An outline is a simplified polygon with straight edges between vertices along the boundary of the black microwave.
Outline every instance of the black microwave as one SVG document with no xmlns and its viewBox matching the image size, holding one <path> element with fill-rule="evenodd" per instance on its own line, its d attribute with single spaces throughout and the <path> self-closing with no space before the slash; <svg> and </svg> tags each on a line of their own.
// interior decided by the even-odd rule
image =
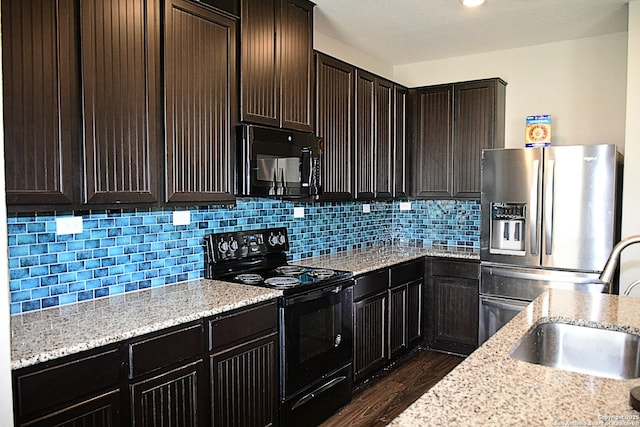
<svg viewBox="0 0 640 427">
<path fill-rule="evenodd" d="M 250 125 L 240 125 L 236 130 L 237 143 L 236 180 L 236 195 L 241 196 L 274 197 L 291 199 L 308 198 L 317 198 L 322 192 L 322 161 L 323 143 L 322 139 L 308 133 Z"/>
</svg>

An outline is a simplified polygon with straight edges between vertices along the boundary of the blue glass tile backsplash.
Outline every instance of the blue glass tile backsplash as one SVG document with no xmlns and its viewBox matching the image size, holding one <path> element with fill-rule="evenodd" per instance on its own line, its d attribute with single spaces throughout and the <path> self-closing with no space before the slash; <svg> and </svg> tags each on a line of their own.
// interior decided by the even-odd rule
<svg viewBox="0 0 640 427">
<path fill-rule="evenodd" d="M 288 228 L 290 243 L 289 259 L 294 260 L 373 245 L 384 239 L 425 246 L 439 244 L 479 248 L 480 204 L 473 201 L 411 201 L 411 210 L 400 210 L 399 202 L 370 202 L 371 213 L 363 213 L 363 202 L 340 202 L 304 204 L 269 199 L 241 198 L 234 207 L 180 208 L 175 210 L 190 210 L 190 225 L 173 225 L 173 209 L 159 209 L 82 212 L 83 233 L 56 235 L 56 218 L 72 216 L 72 211 L 53 214 L 9 214 L 8 225 L 11 313 L 15 314 L 199 278 L 204 274 L 203 236 L 209 233 L 283 226 Z M 304 207 L 304 218 L 293 218 L 294 207 Z"/>
</svg>

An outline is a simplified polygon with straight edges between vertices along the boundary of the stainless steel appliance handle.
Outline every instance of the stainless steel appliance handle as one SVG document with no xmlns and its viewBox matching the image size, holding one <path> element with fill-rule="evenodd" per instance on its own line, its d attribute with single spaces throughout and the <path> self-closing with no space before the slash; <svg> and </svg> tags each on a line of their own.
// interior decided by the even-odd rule
<svg viewBox="0 0 640 427">
<path fill-rule="evenodd" d="M 544 206 L 545 212 L 544 217 L 545 241 L 545 251 L 546 255 L 551 255 L 553 242 L 552 240 L 553 234 L 553 213 L 554 185 L 554 168 L 555 164 L 554 160 L 548 160 L 545 171 L 545 193 Z"/>
<path fill-rule="evenodd" d="M 312 182 L 313 164 L 313 156 L 312 149 L 308 147 L 302 147 L 300 154 L 300 169 L 301 183 L 302 187 L 309 187 Z"/>
<path fill-rule="evenodd" d="M 326 391 L 333 387 L 339 383 L 347 379 L 347 376 L 339 376 L 322 385 L 316 389 L 302 397 L 292 406 L 291 410 L 294 410 L 299 407 Z"/>
<path fill-rule="evenodd" d="M 510 300 L 498 298 L 494 298 L 485 296 L 481 296 L 481 304 L 484 306 L 491 306 L 495 307 L 499 309 L 505 309 L 511 311 L 520 311 L 525 308 L 530 304 L 530 301 Z"/>
<path fill-rule="evenodd" d="M 563 282 L 580 284 L 581 283 L 593 283 L 594 279 L 588 276 L 582 277 L 574 275 L 546 274 L 533 273 L 519 270 L 508 270 L 501 268 L 490 272 L 491 275 L 496 276 L 517 279 L 535 280 L 547 282 Z M 543 271 L 548 272 L 551 270 L 540 270 Z"/>
<path fill-rule="evenodd" d="M 530 188 L 529 203 L 530 207 L 529 212 L 530 244 L 530 251 L 532 255 L 537 254 L 538 246 L 538 229 L 537 225 L 538 219 L 538 189 L 540 160 L 534 160 L 532 166 L 533 170 Z"/>
</svg>

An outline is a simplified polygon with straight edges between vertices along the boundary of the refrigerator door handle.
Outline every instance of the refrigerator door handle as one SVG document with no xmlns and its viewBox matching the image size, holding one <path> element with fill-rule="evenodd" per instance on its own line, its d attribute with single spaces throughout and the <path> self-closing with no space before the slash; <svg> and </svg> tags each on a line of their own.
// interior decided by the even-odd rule
<svg viewBox="0 0 640 427">
<path fill-rule="evenodd" d="M 545 173 L 545 180 L 546 184 L 545 189 L 544 210 L 545 210 L 544 218 L 545 240 L 545 251 L 546 255 L 552 255 L 553 237 L 553 213 L 554 185 L 554 167 L 555 163 L 554 160 L 548 160 L 547 163 Z"/>
<path fill-rule="evenodd" d="M 532 167 L 533 173 L 532 173 L 529 198 L 530 202 L 529 216 L 530 240 L 530 244 L 531 248 L 530 251 L 532 255 L 536 255 L 538 248 L 538 232 L 537 234 L 538 226 L 538 200 L 539 166 L 540 160 L 534 160 Z"/>
</svg>

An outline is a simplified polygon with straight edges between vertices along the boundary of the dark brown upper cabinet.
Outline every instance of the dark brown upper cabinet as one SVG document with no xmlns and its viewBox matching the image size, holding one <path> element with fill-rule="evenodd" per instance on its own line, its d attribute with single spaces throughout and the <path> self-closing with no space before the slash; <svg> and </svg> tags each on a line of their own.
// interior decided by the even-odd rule
<svg viewBox="0 0 640 427">
<path fill-rule="evenodd" d="M 354 179 L 352 163 L 354 124 L 353 120 L 354 108 L 354 90 L 355 68 L 348 64 L 317 52 L 316 62 L 316 135 L 324 140 L 323 189 L 322 200 L 350 199 L 354 198 Z"/>
<path fill-rule="evenodd" d="M 240 108 L 242 121 L 304 131 L 313 131 L 314 81 L 313 46 L 313 10 L 314 4 L 306 0 L 241 0 L 241 104 Z"/>
<path fill-rule="evenodd" d="M 376 199 L 390 199 L 393 195 L 393 150 L 394 128 L 394 84 L 389 81 L 377 78 L 375 84 L 375 100 L 374 104 L 375 114 L 375 179 L 374 184 Z"/>
<path fill-rule="evenodd" d="M 236 21 L 210 10 L 182 0 L 166 0 L 165 7 L 164 45 L 165 113 L 165 202 L 210 202 L 233 201 L 233 161 L 235 156 L 233 148 L 233 128 L 237 121 L 236 104 Z"/>
<path fill-rule="evenodd" d="M 2 0 L 2 34 L 5 172 L 6 176 L 6 199 L 9 206 L 38 204 L 59 205 L 74 203 L 73 172 L 73 146 L 79 138 L 79 108 L 76 102 L 79 98 L 76 49 L 77 45 L 76 34 L 77 28 L 75 2 L 71 0 L 36 0 L 32 1 L 12 0 Z"/>
<path fill-rule="evenodd" d="M 83 202 L 91 204 L 144 203 L 156 202 L 159 198 L 158 167 L 158 150 L 161 120 L 160 85 L 160 13 L 157 2 L 150 0 L 114 0 L 107 2 L 99 0 L 83 0 L 80 4 L 80 58 L 82 78 L 82 94 L 84 165 L 84 183 Z"/>
<path fill-rule="evenodd" d="M 408 122 L 409 92 L 407 88 L 398 85 L 394 85 L 394 109 L 393 116 L 394 120 L 393 141 L 393 195 L 394 198 L 406 198 L 408 195 L 408 186 L 407 179 L 408 175 L 407 146 L 409 135 Z"/>
<path fill-rule="evenodd" d="M 422 198 L 441 198 L 480 199 L 480 185 L 481 153 L 483 149 L 504 147 L 505 99 L 505 91 L 506 83 L 499 78 L 419 88 L 411 91 L 415 108 L 414 123 L 414 151 L 416 155 L 413 166 L 413 195 Z"/>
</svg>

